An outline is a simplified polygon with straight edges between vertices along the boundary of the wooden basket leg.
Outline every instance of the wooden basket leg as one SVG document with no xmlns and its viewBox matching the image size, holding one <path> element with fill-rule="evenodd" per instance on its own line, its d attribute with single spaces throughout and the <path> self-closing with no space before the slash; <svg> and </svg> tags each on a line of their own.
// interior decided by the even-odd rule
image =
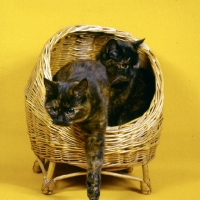
<svg viewBox="0 0 200 200">
<path fill-rule="evenodd" d="M 150 194 L 151 192 L 151 186 L 148 170 L 148 165 L 146 164 L 144 165 L 142 165 L 143 177 L 143 181 L 141 183 L 141 192 L 144 194 Z"/>
<path fill-rule="evenodd" d="M 33 165 L 32 169 L 34 173 L 41 173 L 42 171 L 41 167 L 38 161 L 39 160 L 35 160 L 34 164 Z M 43 164 L 45 163 L 45 159 L 40 159 Z"/>
<path fill-rule="evenodd" d="M 42 185 L 41 190 L 43 194 L 47 195 L 52 193 L 55 185 L 55 179 L 54 181 L 53 176 L 54 172 L 56 164 L 57 163 L 51 162 L 50 161 L 48 169 L 47 174 L 48 175 L 44 176 L 43 184 Z"/>
</svg>

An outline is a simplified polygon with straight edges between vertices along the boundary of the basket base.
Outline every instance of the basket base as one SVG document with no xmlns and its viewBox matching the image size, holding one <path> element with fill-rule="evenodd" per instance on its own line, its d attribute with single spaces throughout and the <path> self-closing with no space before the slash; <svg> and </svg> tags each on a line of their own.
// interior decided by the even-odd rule
<svg viewBox="0 0 200 200">
<path fill-rule="evenodd" d="M 67 174 L 55 177 L 53 177 L 55 169 L 56 163 L 54 162 L 49 162 L 48 166 L 48 170 L 46 172 L 44 165 L 46 164 L 45 159 L 40 159 L 40 158 L 36 156 L 37 160 L 34 163 L 33 167 L 33 171 L 36 173 L 41 173 L 41 171 L 44 175 L 44 177 L 41 189 L 42 193 L 46 195 L 52 194 L 55 186 L 56 181 L 67 178 L 83 175 L 86 175 L 86 172 L 79 172 Z M 101 174 L 113 176 L 121 178 L 129 179 L 137 181 L 141 182 L 140 183 L 141 193 L 146 195 L 151 193 L 151 184 L 149 176 L 148 168 L 148 164 L 144 164 L 146 165 L 142 165 L 142 168 L 143 178 L 133 176 L 129 174 L 122 174 L 114 172 L 106 171 L 102 171 Z M 132 167 L 122 171 L 129 173 L 134 169 Z"/>
</svg>

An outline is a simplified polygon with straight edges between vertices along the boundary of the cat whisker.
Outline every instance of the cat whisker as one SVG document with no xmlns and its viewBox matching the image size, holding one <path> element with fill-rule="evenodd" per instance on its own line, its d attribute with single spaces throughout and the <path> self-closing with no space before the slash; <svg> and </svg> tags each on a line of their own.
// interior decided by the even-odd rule
<svg viewBox="0 0 200 200">
<path fill-rule="evenodd" d="M 139 78 L 136 76 L 135 78 L 139 81 L 143 83 L 143 80 Z"/>
<path fill-rule="evenodd" d="M 111 85 L 115 82 L 122 77 L 121 75 L 119 76 L 115 79 L 112 81 L 110 85 Z"/>
</svg>

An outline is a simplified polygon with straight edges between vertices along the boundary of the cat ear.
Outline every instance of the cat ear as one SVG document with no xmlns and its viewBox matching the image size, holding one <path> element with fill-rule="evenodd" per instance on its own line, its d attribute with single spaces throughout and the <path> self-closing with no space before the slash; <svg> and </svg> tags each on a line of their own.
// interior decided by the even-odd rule
<svg viewBox="0 0 200 200">
<path fill-rule="evenodd" d="M 140 40 L 135 41 L 132 43 L 133 47 L 137 50 L 143 42 L 144 42 L 145 38 Z"/>
<path fill-rule="evenodd" d="M 47 96 L 54 95 L 56 94 L 54 93 L 57 93 L 58 88 L 58 84 L 45 78 L 44 79 L 44 83 L 46 90 L 46 94 Z"/>
<path fill-rule="evenodd" d="M 109 55 L 112 59 L 112 57 L 117 57 L 118 56 L 120 47 L 119 46 L 116 40 L 115 39 L 111 39 L 107 42 L 106 47 L 106 53 L 109 54 Z"/>
<path fill-rule="evenodd" d="M 88 80 L 85 78 L 81 80 L 78 84 L 75 89 L 76 92 L 85 92 L 88 88 Z"/>
</svg>

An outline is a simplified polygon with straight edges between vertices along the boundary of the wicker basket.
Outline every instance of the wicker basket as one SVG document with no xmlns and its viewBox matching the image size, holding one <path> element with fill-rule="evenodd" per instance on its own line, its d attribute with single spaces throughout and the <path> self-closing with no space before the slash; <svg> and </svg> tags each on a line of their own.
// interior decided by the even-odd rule
<svg viewBox="0 0 200 200">
<path fill-rule="evenodd" d="M 79 26 L 72 26 L 64 29 L 52 37 L 46 44 L 39 57 L 36 65 L 29 79 L 25 92 L 25 102 L 28 132 L 30 139 L 32 149 L 37 158 L 34 167 L 34 172 L 39 172 L 40 168 L 44 174 L 44 181 L 42 187 L 43 193 L 48 194 L 52 192 L 54 183 L 59 179 L 84 174 L 86 173 L 75 173 L 53 178 L 53 173 L 56 163 L 65 163 L 87 169 L 83 136 L 79 128 L 75 126 L 70 128 L 57 126 L 53 124 L 44 107 L 45 95 L 45 88 L 43 82 L 44 77 L 51 79 L 54 74 L 64 65 L 73 60 L 88 59 L 95 59 L 96 54 L 100 51 L 101 47 L 111 38 L 119 40 L 125 40 L 134 41 L 138 39 L 126 32 L 120 31 L 113 28 L 108 28 L 97 26 L 81 25 Z M 148 174 L 148 162 L 154 158 L 156 152 L 156 148 L 159 142 L 162 119 L 162 112 L 164 95 L 163 94 L 163 76 L 157 59 L 147 45 L 143 44 L 139 52 L 141 56 L 145 54 L 149 57 L 156 79 L 156 91 L 149 109 L 140 117 L 121 126 L 111 127 L 107 127 L 107 131 L 105 137 L 106 144 L 104 161 L 102 174 L 111 175 L 140 181 L 142 192 L 146 194 L 150 193 L 151 189 Z M 134 177 L 129 175 L 124 175 L 114 172 L 120 170 L 129 169 L 137 165 L 141 165 L 143 170 L 143 178 Z M 44 167 L 44 160 L 49 161 L 49 168 L 47 172 Z"/>
</svg>

